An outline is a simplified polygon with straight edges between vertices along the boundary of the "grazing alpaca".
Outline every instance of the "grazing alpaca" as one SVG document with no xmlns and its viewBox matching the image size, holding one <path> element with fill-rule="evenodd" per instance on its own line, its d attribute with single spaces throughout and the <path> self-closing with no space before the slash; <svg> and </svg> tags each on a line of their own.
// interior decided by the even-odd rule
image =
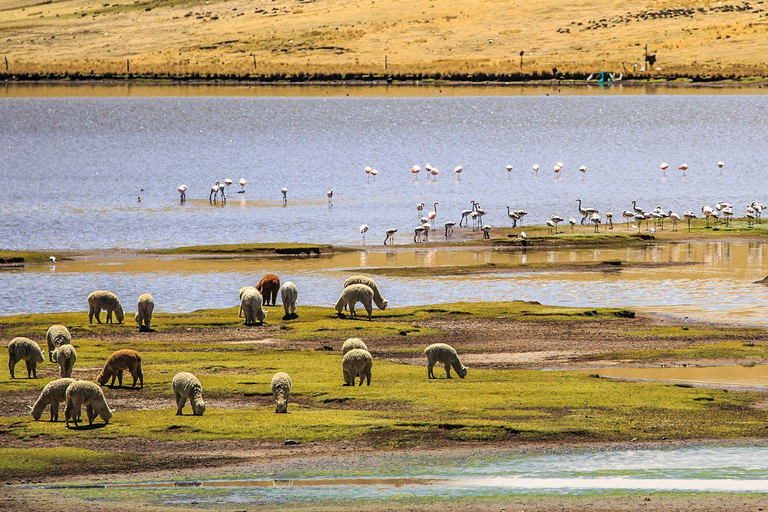
<svg viewBox="0 0 768 512">
<path fill-rule="evenodd" d="M 280 281 L 278 276 L 274 274 L 266 274 L 257 285 L 256 288 L 261 294 L 264 300 L 264 305 L 275 305 L 279 289 L 280 289 Z"/>
</svg>

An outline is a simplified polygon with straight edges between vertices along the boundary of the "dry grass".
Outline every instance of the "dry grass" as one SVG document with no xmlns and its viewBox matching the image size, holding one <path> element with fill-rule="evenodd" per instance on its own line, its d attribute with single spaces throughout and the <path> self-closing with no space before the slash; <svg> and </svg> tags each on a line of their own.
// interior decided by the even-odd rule
<svg viewBox="0 0 768 512">
<path fill-rule="evenodd" d="M 768 36 L 768 3 L 729 0 L 719 3 L 702 0 L 613 0 L 543 0 L 536 2 L 453 0 L 237 0 L 7 0 L 0 5 L 0 39 L 4 53 L 0 57 L 0 73 L 6 72 L 2 56 L 8 56 L 10 73 L 125 73 L 127 58 L 133 74 L 185 76 L 197 74 L 271 75 L 351 73 L 430 74 L 519 73 L 519 51 L 525 50 L 525 73 L 548 72 L 555 66 L 566 73 L 588 73 L 598 70 L 622 71 L 640 62 L 646 42 L 659 58 L 660 75 L 703 75 L 768 76 L 764 42 Z M 383 69 L 386 54 L 389 66 Z"/>
</svg>

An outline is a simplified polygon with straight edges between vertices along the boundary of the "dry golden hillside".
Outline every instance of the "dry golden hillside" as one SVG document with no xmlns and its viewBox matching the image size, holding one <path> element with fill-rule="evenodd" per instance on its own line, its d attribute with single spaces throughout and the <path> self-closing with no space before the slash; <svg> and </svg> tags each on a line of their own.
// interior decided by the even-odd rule
<svg viewBox="0 0 768 512">
<path fill-rule="evenodd" d="M 566 73 L 631 70 L 642 61 L 644 44 L 659 57 L 656 65 L 663 74 L 707 74 L 768 75 L 768 5 L 765 1 L 647 0 L 463 0 L 3 0 L 0 4 L 0 73 L 5 71 L 2 56 L 8 57 L 10 73 L 67 72 L 126 73 L 126 60 L 130 60 L 130 72 L 182 75 L 195 73 L 270 74 L 369 72 L 385 73 L 385 55 L 389 73 L 515 73 L 520 71 L 519 51 L 524 50 L 524 72 L 549 71 L 553 66 Z"/>
</svg>

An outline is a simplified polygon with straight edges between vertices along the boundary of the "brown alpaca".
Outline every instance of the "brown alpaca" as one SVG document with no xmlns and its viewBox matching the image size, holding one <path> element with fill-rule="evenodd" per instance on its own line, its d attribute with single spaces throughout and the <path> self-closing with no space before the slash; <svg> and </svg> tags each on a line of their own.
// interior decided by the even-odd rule
<svg viewBox="0 0 768 512">
<path fill-rule="evenodd" d="M 103 370 L 98 373 L 97 381 L 99 385 L 104 386 L 111 376 L 110 388 L 114 386 L 115 378 L 117 378 L 119 387 L 122 387 L 123 371 L 127 369 L 133 378 L 133 382 L 131 387 L 135 387 L 137 379 L 140 381 L 140 385 L 143 389 L 143 374 L 141 366 L 141 356 L 137 351 L 129 349 L 122 349 L 115 352 L 109 357 Z"/>
<path fill-rule="evenodd" d="M 270 297 L 271 299 L 271 305 L 275 306 L 278 292 L 280 288 L 280 280 L 278 276 L 274 274 L 266 274 L 261 280 L 256 287 L 258 291 L 262 294 L 264 301 L 264 305 L 270 305 Z"/>
</svg>

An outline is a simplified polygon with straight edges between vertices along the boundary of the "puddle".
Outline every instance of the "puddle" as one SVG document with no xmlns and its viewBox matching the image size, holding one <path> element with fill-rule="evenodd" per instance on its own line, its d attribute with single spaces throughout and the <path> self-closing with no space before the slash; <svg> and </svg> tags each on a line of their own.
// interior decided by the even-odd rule
<svg viewBox="0 0 768 512">
<path fill-rule="evenodd" d="M 272 476 L 246 476 L 135 483 L 111 482 L 85 483 L 69 486 L 34 486 L 34 488 L 54 489 L 58 493 L 107 500 L 119 500 L 131 497 L 157 505 L 187 504 L 193 500 L 199 503 L 225 507 L 245 504 L 283 507 L 301 503 L 321 502 L 326 504 L 343 503 L 352 500 L 441 500 L 538 494 L 561 494 L 588 495 L 614 491 L 740 493 L 768 493 L 768 448 L 760 446 L 715 446 L 685 448 L 600 451 L 579 451 L 546 455 L 505 452 L 462 454 L 411 453 L 371 455 L 360 469 L 345 463 L 345 457 L 320 469 L 306 470 L 304 476 L 298 473 Z M 141 490 L 141 495 L 129 494 Z"/>
<path fill-rule="evenodd" d="M 639 380 L 657 381 L 713 387 L 752 388 L 768 389 L 768 365 L 743 366 L 739 365 L 724 365 L 720 366 L 652 368 L 606 368 L 587 370 L 577 370 L 581 373 L 599 374 L 604 377 Z"/>
</svg>

